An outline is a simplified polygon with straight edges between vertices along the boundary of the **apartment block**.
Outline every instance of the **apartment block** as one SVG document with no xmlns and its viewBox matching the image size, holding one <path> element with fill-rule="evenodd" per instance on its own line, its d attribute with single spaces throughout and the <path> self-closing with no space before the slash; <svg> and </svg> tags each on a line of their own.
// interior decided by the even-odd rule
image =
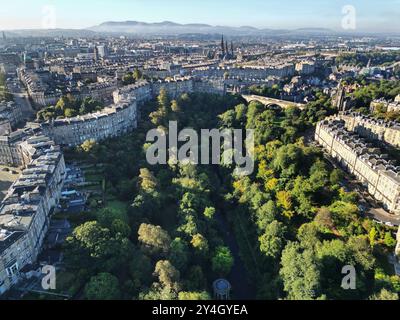
<svg viewBox="0 0 400 320">
<path fill-rule="evenodd" d="M 375 119 L 375 118 L 357 113 L 346 112 L 339 115 L 339 118 L 345 121 L 345 126 L 349 131 L 353 131 L 357 133 L 364 138 L 382 141 L 395 147 L 400 147 L 400 123 L 393 121 L 386 121 L 382 119 Z"/>
<path fill-rule="evenodd" d="M 65 175 L 65 167 L 64 158 L 59 148 L 50 143 L 45 146 L 47 138 L 42 136 L 31 137 L 27 144 L 32 148 L 38 147 L 32 155 L 32 159 L 20 176 L 9 189 L 7 195 L 0 205 L 0 295 L 7 291 L 11 286 L 19 282 L 24 276 L 24 271 L 30 271 L 31 266 L 36 263 L 39 254 L 49 225 L 49 218 L 60 197 Z"/>
<path fill-rule="evenodd" d="M 360 182 L 365 186 L 368 191 L 376 200 L 380 201 L 385 209 L 397 215 L 400 215 L 400 169 L 395 162 L 389 159 L 387 155 L 383 154 L 376 148 L 361 137 L 356 133 L 347 131 L 345 121 L 335 118 L 330 118 L 318 123 L 316 128 L 315 139 L 320 145 L 324 147 L 329 154 L 344 168 L 350 173 L 355 175 Z"/>
</svg>

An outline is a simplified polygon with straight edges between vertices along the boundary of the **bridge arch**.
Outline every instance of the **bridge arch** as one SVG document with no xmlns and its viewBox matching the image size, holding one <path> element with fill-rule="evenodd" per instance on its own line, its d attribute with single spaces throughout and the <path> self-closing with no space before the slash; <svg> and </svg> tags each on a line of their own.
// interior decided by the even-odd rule
<svg viewBox="0 0 400 320">
<path fill-rule="evenodd" d="M 271 106 L 276 105 L 282 108 L 283 109 L 285 109 L 292 106 L 296 107 L 302 110 L 303 109 L 305 108 L 305 105 L 300 103 L 296 103 L 288 101 L 271 98 L 254 95 L 242 95 L 243 98 L 249 103 L 253 101 L 256 101 L 263 104 L 267 107 Z"/>
</svg>

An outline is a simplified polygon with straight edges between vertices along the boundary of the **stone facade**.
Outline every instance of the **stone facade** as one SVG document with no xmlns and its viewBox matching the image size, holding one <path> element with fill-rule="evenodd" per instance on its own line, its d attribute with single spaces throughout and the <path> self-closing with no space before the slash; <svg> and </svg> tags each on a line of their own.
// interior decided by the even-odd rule
<svg viewBox="0 0 400 320">
<path fill-rule="evenodd" d="M 289 63 L 287 64 L 282 64 L 267 66 L 248 66 L 239 68 L 235 67 L 203 67 L 195 69 L 191 72 L 193 76 L 204 77 L 215 77 L 224 78 L 227 74 L 230 77 L 237 77 L 247 79 L 265 79 L 271 76 L 275 76 L 281 78 L 290 77 L 294 75 L 296 70 L 294 64 Z"/>
<path fill-rule="evenodd" d="M 303 61 L 296 64 L 295 68 L 298 73 L 302 75 L 309 75 L 314 73 L 316 69 L 316 67 L 315 62 L 311 61 Z"/>
<path fill-rule="evenodd" d="M 76 146 L 81 144 L 87 140 L 92 140 L 99 141 L 111 137 L 115 137 L 131 131 L 137 127 L 137 104 L 134 96 L 128 96 L 125 100 L 111 107 L 106 108 L 99 112 L 72 118 L 52 120 L 44 123 L 41 125 L 43 132 L 54 140 L 57 144 L 69 146 Z"/>
<path fill-rule="evenodd" d="M 340 113 L 339 118 L 345 121 L 346 127 L 348 130 L 353 131 L 357 133 L 361 136 L 370 139 L 379 140 L 391 145 L 395 147 L 400 147 L 400 123 L 393 121 L 386 121 L 381 119 L 377 119 L 367 116 L 355 113 Z"/>
<path fill-rule="evenodd" d="M 19 178 L 14 182 L 0 206 L 0 295 L 23 278 L 22 269 L 35 263 L 40 252 L 49 224 L 49 217 L 59 200 L 65 176 L 65 166 L 63 154 L 46 136 L 33 136 L 28 139 L 26 143 L 32 153 L 30 154 L 31 160 Z"/>
<path fill-rule="evenodd" d="M 8 119 L 0 118 L 0 136 L 1 136 L 5 134 L 9 134 L 8 133 L 12 132 L 12 128 L 9 120 Z"/>
<path fill-rule="evenodd" d="M 384 111 L 389 112 L 400 112 L 400 100 L 399 96 L 397 96 L 394 101 L 388 101 L 384 99 L 380 99 L 374 100 L 371 102 L 370 109 L 371 112 L 375 112 L 378 107 L 383 107 Z"/>
<path fill-rule="evenodd" d="M 23 121 L 23 115 L 20 106 L 16 104 L 16 103 L 12 101 L 8 102 L 4 101 L 0 101 L 0 119 L 7 119 L 9 122 L 12 128 L 13 128 L 17 125 Z"/>
<path fill-rule="evenodd" d="M 158 96 L 162 88 L 165 89 L 170 97 L 170 98 L 174 99 L 185 93 L 200 92 L 223 95 L 226 93 L 226 85 L 224 80 L 218 79 L 198 79 L 191 77 L 176 77 L 175 79 L 154 81 L 156 82 L 139 81 L 138 83 L 120 88 L 113 93 L 114 103 L 118 103 L 126 98 L 127 95 L 134 95 L 138 104 L 148 101 Z"/>
<path fill-rule="evenodd" d="M 22 166 L 23 162 L 21 153 L 20 148 L 20 144 L 23 140 L 27 138 L 27 132 L 24 130 L 18 130 L 1 136 L 0 137 L 0 164 L 6 165 L 17 166 L 15 167 Z"/>
<path fill-rule="evenodd" d="M 317 125 L 315 137 L 316 141 L 327 150 L 328 153 L 343 167 L 356 176 L 359 181 L 368 189 L 368 191 L 374 198 L 382 203 L 384 208 L 395 214 L 400 215 L 400 167 L 397 167 L 394 162 L 388 159 L 387 155 L 381 154 L 379 149 L 373 147 L 357 134 L 346 130 L 345 122 L 337 118 L 330 118 L 321 122 Z"/>
</svg>

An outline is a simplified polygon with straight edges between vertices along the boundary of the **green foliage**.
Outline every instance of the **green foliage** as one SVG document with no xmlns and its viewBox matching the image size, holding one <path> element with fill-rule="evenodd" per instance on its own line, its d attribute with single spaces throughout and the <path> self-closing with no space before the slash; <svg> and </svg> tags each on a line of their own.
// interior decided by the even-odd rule
<svg viewBox="0 0 400 320">
<path fill-rule="evenodd" d="M 273 85 L 272 87 L 264 86 L 266 85 L 260 86 L 258 86 L 254 85 L 249 87 L 249 92 L 252 94 L 264 96 L 268 97 L 275 98 L 279 99 L 282 89 L 282 87 L 278 85 Z"/>
<path fill-rule="evenodd" d="M 289 299 L 300 300 L 309 300 L 318 298 L 320 289 L 320 275 L 318 262 L 312 251 L 308 249 L 302 249 L 298 243 L 290 242 L 284 249 L 282 254 L 280 274 L 284 283 L 284 289 L 287 293 Z"/>
<path fill-rule="evenodd" d="M 382 98 L 392 100 L 400 93 L 400 81 L 391 81 L 383 80 L 377 83 L 373 82 L 369 84 L 360 86 L 351 93 L 351 97 L 354 103 L 355 109 L 360 109 L 361 112 L 364 108 L 368 108 L 373 100 Z"/>
<path fill-rule="evenodd" d="M 110 228 L 116 220 L 121 221 L 117 223 L 121 226 L 120 222 L 128 223 L 128 217 L 126 212 L 125 211 L 117 210 L 109 208 L 106 208 L 99 210 L 96 215 L 97 217 L 97 221 L 103 226 Z"/>
<path fill-rule="evenodd" d="M 395 240 L 391 233 L 392 232 L 386 232 L 385 234 L 384 241 L 385 245 L 389 247 L 390 248 L 394 248 L 396 245 L 396 238 Z"/>
<path fill-rule="evenodd" d="M 370 297 L 370 300 L 399 300 L 399 296 L 398 293 L 390 291 L 384 288 L 379 292 L 380 293 L 375 294 Z"/>
<path fill-rule="evenodd" d="M 400 51 L 394 51 L 392 52 L 382 52 L 350 53 L 343 53 L 336 58 L 336 63 L 354 66 L 362 67 L 366 67 L 369 61 L 372 66 L 394 63 L 400 60 Z"/>
<path fill-rule="evenodd" d="M 166 255 L 170 249 L 171 241 L 169 234 L 159 226 L 152 225 L 144 223 L 140 225 L 138 233 L 140 242 L 145 250 L 151 254 L 159 254 Z"/>
<path fill-rule="evenodd" d="M 160 260 L 162 261 L 158 261 L 156 265 L 154 275 L 158 276 L 159 282 L 159 283 L 165 287 L 173 288 L 179 291 L 179 287 L 180 273 L 168 260 Z"/>
<path fill-rule="evenodd" d="M 121 295 L 119 287 L 118 279 L 114 276 L 108 273 L 100 273 L 96 276 L 92 277 L 85 287 L 84 294 L 87 299 L 92 300 L 115 300 L 119 299 Z"/>
<path fill-rule="evenodd" d="M 136 83 L 138 80 L 142 79 L 143 76 L 141 71 L 137 68 L 134 68 L 136 69 L 132 72 L 129 72 L 123 76 L 122 80 L 123 84 L 124 85 L 128 85 Z"/>
<path fill-rule="evenodd" d="M 367 223 L 360 218 L 357 206 L 357 194 L 345 192 L 339 186 L 344 174 L 339 170 L 333 170 L 323 157 L 319 149 L 307 146 L 302 136 L 307 136 L 313 124 L 331 112 L 330 99 L 319 92 L 316 100 L 301 111 L 295 108 L 269 110 L 259 103 L 240 104 L 236 98 L 196 94 L 185 94 L 172 101 L 163 89 L 158 99 L 142 106 L 142 122 L 134 133 L 98 144 L 89 142 L 80 148 L 78 155 L 89 163 L 104 162 L 105 191 L 113 190 L 113 195 L 124 205 L 113 208 L 108 202 L 108 209 L 100 209 L 90 215 L 98 221 L 85 223 L 78 227 L 67 241 L 66 258 L 67 270 L 77 273 L 78 288 L 102 271 L 117 275 L 123 299 L 204 299 L 208 297 L 205 291 L 216 277 L 229 275 L 234 263 L 243 263 L 256 286 L 259 297 L 271 299 L 352 299 L 367 298 L 383 288 L 396 292 L 397 282 L 384 273 L 374 281 L 372 272 L 376 266 L 376 250 L 392 246 L 394 240 L 384 227 Z M 255 174 L 245 177 L 233 177 L 231 168 L 187 165 L 153 166 L 148 169 L 145 158 L 145 138 L 147 130 L 165 125 L 171 120 L 177 120 L 180 127 L 205 128 L 256 128 Z M 225 217 L 231 222 L 239 247 L 241 261 L 234 261 L 233 254 L 224 242 L 219 224 Z M 344 292 L 340 287 L 342 277 L 341 268 L 345 265 L 354 265 L 357 271 L 357 291 Z M 375 231 L 373 250 L 368 236 L 374 227 Z"/>
<path fill-rule="evenodd" d="M 158 184 L 158 182 L 157 180 L 151 171 L 146 168 L 142 168 L 144 169 L 140 169 L 140 171 L 139 178 L 141 182 L 140 186 L 143 191 L 146 192 L 150 192 L 155 191 L 156 188 Z"/>
<path fill-rule="evenodd" d="M 297 237 L 300 242 L 300 244 L 303 248 L 312 250 L 316 247 L 315 246 L 319 244 L 320 240 L 319 239 L 319 234 L 318 227 L 313 223 L 304 223 L 298 230 Z"/>
<path fill-rule="evenodd" d="M 80 150 L 86 153 L 96 152 L 96 147 L 97 149 L 98 145 L 96 141 L 92 139 L 93 140 L 88 140 L 84 141 L 84 143 L 80 146 L 78 150 L 80 151 Z"/>
<path fill-rule="evenodd" d="M 280 254 L 284 246 L 284 236 L 286 228 L 283 224 L 275 220 L 267 226 L 264 234 L 259 237 L 260 247 L 261 252 L 265 253 L 265 255 L 273 258 L 277 258 Z"/>
<path fill-rule="evenodd" d="M 227 276 L 230 272 L 232 268 L 234 263 L 234 259 L 228 247 L 220 246 L 218 247 L 217 247 L 214 255 L 212 259 L 212 268 L 215 273 L 220 276 Z"/>
<path fill-rule="evenodd" d="M 191 243 L 194 249 L 204 255 L 208 254 L 209 248 L 208 242 L 206 238 L 200 234 L 194 234 L 192 238 Z"/>
<path fill-rule="evenodd" d="M 58 101 L 55 106 L 50 106 L 45 108 L 41 110 L 37 113 L 37 119 L 42 121 L 46 121 L 51 119 L 62 118 L 69 118 L 74 117 L 79 115 L 83 115 L 91 113 L 102 110 L 104 107 L 103 103 L 97 101 L 92 98 L 86 98 L 82 101 L 77 100 L 71 95 L 70 94 L 61 97 Z"/>
<path fill-rule="evenodd" d="M 7 87 L 6 80 L 6 76 L 5 74 L 0 72 L 0 102 L 3 101 L 11 101 L 13 100 L 13 96 L 12 95 L 9 91 Z"/>
<path fill-rule="evenodd" d="M 101 257 L 107 254 L 108 246 L 108 241 L 110 238 L 110 233 L 108 229 L 101 227 L 98 222 L 93 221 L 89 222 L 77 227 L 73 232 L 73 238 L 77 240 L 80 244 L 82 248 L 87 249 L 89 253 L 92 257 Z M 71 241 L 73 241 L 71 237 Z"/>
<path fill-rule="evenodd" d="M 204 292 L 180 292 L 178 298 L 179 296 L 179 300 L 187 301 L 192 300 L 211 300 L 211 298 L 209 294 L 207 292 L 203 291 Z"/>
<path fill-rule="evenodd" d="M 213 219 L 216 212 L 215 208 L 211 207 L 207 207 L 204 211 L 204 216 L 209 219 Z"/>
<path fill-rule="evenodd" d="M 169 259 L 174 266 L 180 270 L 184 270 L 187 266 L 189 259 L 189 249 L 188 245 L 185 241 L 180 238 L 175 238 L 171 243 L 169 257 Z"/>
</svg>

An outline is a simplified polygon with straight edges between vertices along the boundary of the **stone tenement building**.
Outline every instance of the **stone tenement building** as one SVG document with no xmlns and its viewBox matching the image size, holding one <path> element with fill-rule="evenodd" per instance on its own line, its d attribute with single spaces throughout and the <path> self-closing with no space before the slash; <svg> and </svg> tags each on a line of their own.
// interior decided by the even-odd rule
<svg viewBox="0 0 400 320">
<path fill-rule="evenodd" d="M 117 88 L 117 80 L 110 80 L 112 81 L 102 82 L 90 84 L 81 88 L 76 92 L 72 93 L 74 97 L 78 100 L 83 100 L 86 98 L 92 98 L 98 101 L 102 101 L 111 100 L 113 93 Z"/>
<path fill-rule="evenodd" d="M 219 94 L 225 94 L 225 85 L 223 81 L 213 80 L 201 80 L 188 77 L 165 81 L 159 81 L 150 83 L 143 81 L 136 84 L 121 88 L 113 93 L 114 105 L 106 108 L 101 111 L 87 115 L 70 118 L 51 120 L 41 124 L 41 128 L 44 134 L 50 137 L 54 140 L 56 144 L 71 146 L 77 146 L 88 140 L 100 141 L 110 137 L 115 137 L 131 131 L 137 127 L 138 105 L 159 95 L 160 91 L 164 88 L 171 98 L 175 98 L 184 93 L 199 92 L 203 92 Z"/>
<path fill-rule="evenodd" d="M 380 119 L 376 119 L 369 116 L 363 115 L 358 113 L 344 112 L 346 113 L 341 113 L 338 117 L 346 122 L 345 123 L 347 130 L 356 132 L 361 136 L 368 139 L 380 140 L 395 147 L 400 147 L 400 123 L 393 121 L 387 121 Z"/>
<path fill-rule="evenodd" d="M 23 82 L 27 89 L 29 95 L 32 100 L 35 104 L 39 106 L 43 106 L 54 105 L 59 99 L 62 95 L 62 93 L 57 91 L 49 86 L 51 76 L 50 72 L 43 71 L 39 72 L 35 72 L 30 70 L 21 69 L 17 69 L 17 73 L 20 80 Z"/>
<path fill-rule="evenodd" d="M 49 226 L 49 217 L 59 201 L 65 175 L 65 165 L 63 155 L 59 148 L 53 145 L 47 137 L 41 136 L 34 136 L 26 140 L 32 159 L 20 176 L 10 188 L 5 198 L 0 205 L 0 296 L 23 277 L 24 273 L 33 270 L 42 246 L 43 241 Z"/>
<path fill-rule="evenodd" d="M 384 99 L 380 99 L 374 100 L 371 102 L 370 109 L 371 112 L 375 112 L 378 107 L 383 107 L 385 112 L 400 112 L 400 95 L 399 95 L 395 97 L 394 101 L 388 101 Z"/>
<path fill-rule="evenodd" d="M 81 144 L 87 140 L 92 140 L 99 141 L 111 137 L 115 137 L 131 131 L 137 127 L 137 103 L 135 97 L 131 95 L 125 97 L 125 100 L 120 101 L 118 104 L 105 108 L 101 111 L 87 115 L 70 118 L 53 120 L 40 124 L 44 134 L 52 138 L 56 144 L 70 146 L 76 146 Z"/>
<path fill-rule="evenodd" d="M 24 130 L 19 130 L 0 136 L 0 164 L 4 165 L 8 165 L 17 167 L 22 166 L 23 162 L 22 159 L 22 155 L 20 149 L 20 144 L 23 140 L 27 138 L 27 132 Z"/>
<path fill-rule="evenodd" d="M 275 64 L 268 66 L 246 66 L 238 68 L 234 67 L 201 67 L 193 70 L 192 73 L 193 76 L 206 77 L 218 77 L 222 79 L 228 74 L 231 77 L 247 78 L 248 79 L 266 79 L 271 76 L 275 76 L 281 78 L 290 77 L 295 74 L 295 65 L 290 63 L 285 64 Z"/>
<path fill-rule="evenodd" d="M 149 82 L 144 80 L 141 80 L 136 83 L 131 85 L 125 86 L 113 92 L 113 99 L 115 104 L 119 104 L 122 100 L 126 99 L 127 95 L 135 94 L 136 100 L 138 104 L 142 104 L 144 102 L 149 100 L 153 96 L 152 89 L 152 88 Z"/>
<path fill-rule="evenodd" d="M 30 146 L 29 144 L 25 143 L 27 139 L 37 134 L 40 130 L 39 126 L 35 124 L 30 124 L 33 126 L 27 126 L 23 129 L 19 129 L 10 133 L 5 134 L 0 136 L 0 164 L 5 165 L 16 167 L 21 167 L 27 165 L 32 159 L 27 155 L 33 151 L 27 150 Z"/>
<path fill-rule="evenodd" d="M 315 137 L 316 141 L 327 150 L 330 155 L 337 160 L 339 164 L 355 175 L 368 190 L 368 191 L 374 198 L 382 203 L 384 208 L 395 214 L 400 215 L 400 167 L 396 167 L 394 161 L 388 160 L 386 155 L 382 155 L 378 149 L 369 144 L 357 134 L 346 130 L 344 121 L 336 118 L 329 118 L 317 124 Z"/>
<path fill-rule="evenodd" d="M 12 130 L 12 128 L 9 120 L 4 118 L 0 118 L 0 135 L 3 135 L 11 132 Z"/>
<path fill-rule="evenodd" d="M 302 61 L 298 63 L 297 63 L 295 67 L 296 70 L 299 74 L 304 75 L 309 75 L 314 73 L 316 69 L 316 65 L 314 61 Z"/>
<path fill-rule="evenodd" d="M 23 151 L 21 148 L 23 142 L 35 131 L 40 130 L 46 135 L 50 137 L 56 144 L 70 146 L 76 146 L 81 144 L 86 140 L 94 140 L 99 141 L 111 137 L 115 137 L 131 131 L 137 127 L 138 110 L 137 109 L 140 104 L 157 96 L 162 88 L 166 89 L 171 98 L 175 98 L 184 93 L 199 92 L 203 92 L 217 94 L 225 94 L 225 84 L 223 80 L 217 79 L 198 79 L 187 77 L 175 80 L 161 81 L 150 83 L 146 81 L 141 81 L 136 84 L 121 88 L 113 93 L 114 105 L 106 108 L 101 111 L 86 115 L 71 118 L 51 120 L 41 124 L 39 128 L 25 128 L 13 132 L 0 135 L 0 164 L 16 166 L 22 166 L 27 162 L 22 158 Z"/>
<path fill-rule="evenodd" d="M 140 104 L 153 98 L 157 97 L 162 89 L 166 90 L 170 98 L 174 99 L 185 93 L 199 92 L 223 95 L 226 93 L 226 88 L 225 81 L 218 78 L 212 79 L 207 78 L 201 79 L 190 77 L 178 77 L 174 79 L 154 82 L 140 81 L 138 83 L 120 88 L 113 93 L 114 103 L 118 103 L 125 98 L 126 94 L 131 94 L 136 97 L 136 101 Z"/>
<path fill-rule="evenodd" d="M 0 119 L 3 119 L 7 120 L 11 128 L 13 128 L 20 123 L 23 119 L 23 115 L 20 106 L 18 106 L 15 102 L 11 101 L 8 102 L 4 101 L 0 101 Z M 1 134 L 5 133 L 0 131 L 0 135 Z"/>
</svg>

